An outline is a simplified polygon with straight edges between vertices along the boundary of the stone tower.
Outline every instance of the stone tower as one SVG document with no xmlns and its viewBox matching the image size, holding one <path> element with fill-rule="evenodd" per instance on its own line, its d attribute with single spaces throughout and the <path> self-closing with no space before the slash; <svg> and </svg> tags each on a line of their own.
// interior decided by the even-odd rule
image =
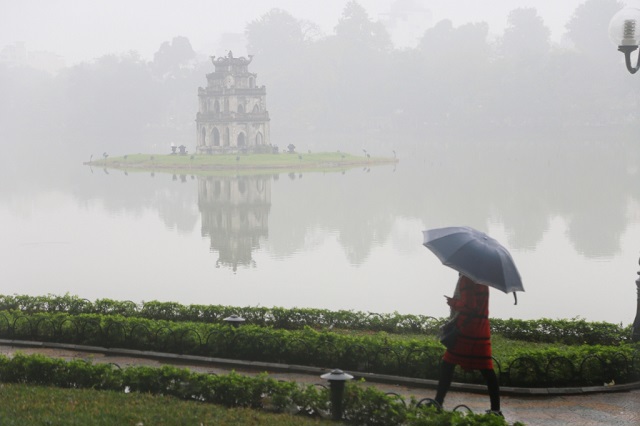
<svg viewBox="0 0 640 426">
<path fill-rule="evenodd" d="M 234 58 L 231 51 L 227 56 L 218 58 L 211 57 L 215 72 L 207 74 L 207 88 L 198 88 L 199 108 L 196 119 L 197 129 L 197 154 L 251 152 L 270 152 L 269 127 L 269 115 L 266 108 L 266 87 L 256 87 L 256 74 L 248 72 L 248 66 L 252 60 L 252 54 L 248 59 L 244 57 Z"/>
</svg>

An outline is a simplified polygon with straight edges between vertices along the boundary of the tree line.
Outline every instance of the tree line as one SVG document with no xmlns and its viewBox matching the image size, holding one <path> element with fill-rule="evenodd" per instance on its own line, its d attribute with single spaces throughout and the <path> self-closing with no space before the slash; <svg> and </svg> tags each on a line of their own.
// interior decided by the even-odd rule
<svg viewBox="0 0 640 426">
<path fill-rule="evenodd" d="M 314 23 L 298 19 L 284 10 L 274 9 L 246 25 L 247 52 L 255 56 L 249 70 L 258 74 L 258 82 L 267 86 L 267 106 L 271 116 L 272 143 L 283 146 L 301 138 L 311 140 L 314 147 L 332 149 L 339 138 L 370 138 L 412 140 L 432 131 L 454 128 L 477 132 L 481 129 L 550 129 L 569 126 L 637 126 L 638 89 L 623 63 L 623 57 L 608 40 L 607 22 L 623 5 L 615 0 L 587 0 L 577 8 L 566 26 L 566 34 L 561 44 L 551 43 L 549 29 L 533 7 L 511 10 L 503 34 L 491 37 L 487 23 L 473 22 L 457 26 L 445 19 L 426 30 L 415 48 L 396 49 L 383 24 L 370 18 L 365 8 L 354 0 L 347 3 L 332 35 L 322 35 Z M 210 61 L 197 55 L 187 38 L 177 37 L 162 44 L 150 62 L 135 52 L 106 56 L 65 69 L 54 77 L 38 70 L 0 65 L 0 130 L 2 138 L 15 141 L 18 151 L 27 152 L 35 146 L 87 157 L 108 150 L 114 153 L 143 152 L 164 152 L 171 142 L 194 147 L 198 86 L 206 86 L 206 74 L 214 70 Z"/>
</svg>

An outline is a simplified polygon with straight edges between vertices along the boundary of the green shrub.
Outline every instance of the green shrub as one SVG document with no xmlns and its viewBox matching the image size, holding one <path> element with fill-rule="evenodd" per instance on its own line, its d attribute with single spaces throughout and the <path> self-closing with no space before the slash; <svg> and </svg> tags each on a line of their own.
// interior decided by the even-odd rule
<svg viewBox="0 0 640 426">
<path fill-rule="evenodd" d="M 117 301 L 109 299 L 99 299 L 93 302 L 66 294 L 62 296 L 49 296 L 0 295 L 0 311 L 18 310 L 26 313 L 49 312 L 65 312 L 71 314 L 90 314 L 113 315 L 179 322 L 223 323 L 223 319 L 233 314 L 243 316 L 249 324 L 292 330 L 298 330 L 308 327 L 319 329 L 343 329 L 406 334 L 425 334 L 435 336 L 446 319 L 420 315 L 403 315 L 396 312 L 383 314 L 340 310 L 336 311 L 306 308 L 256 307 L 237 307 L 217 305 L 183 305 L 173 302 L 150 301 L 139 304 L 129 301 Z M 631 325 L 626 326 L 601 322 L 591 322 L 577 318 L 566 320 L 539 319 L 535 320 L 501 319 L 492 318 L 491 322 L 492 332 L 513 340 L 569 344 L 594 344 L 615 345 L 629 342 L 631 338 Z"/>
<path fill-rule="evenodd" d="M 0 337 L 4 338 L 69 343 L 106 347 L 117 347 L 142 350 L 268 362 L 307 365 L 329 368 L 339 366 L 343 369 L 430 379 L 437 379 L 444 347 L 432 337 L 392 339 L 387 333 L 365 334 L 350 334 L 320 331 L 307 327 L 301 330 L 287 330 L 247 325 L 237 328 L 224 324 L 209 324 L 198 322 L 175 322 L 123 316 L 118 314 L 99 315 L 95 314 L 36 313 L 30 314 L 20 311 L 0 311 L 0 324 L 9 324 L 0 328 Z M 622 344 L 614 346 L 596 345 L 510 345 L 496 355 L 496 368 L 503 383 L 512 386 L 547 386 L 590 385 L 608 383 L 613 380 L 617 383 L 628 382 L 638 377 L 640 368 L 637 362 L 638 345 Z M 478 374 L 469 375 L 461 370 L 456 370 L 457 381 L 483 382 Z"/>
<path fill-rule="evenodd" d="M 213 305 L 188 305 L 152 301 L 141 305 L 104 299 L 93 302 L 66 295 L 61 297 L 0 296 L 0 331 L 0 337 L 12 339 L 33 340 L 107 347 L 120 347 L 141 350 L 269 362 L 312 365 L 329 368 L 339 366 L 344 369 L 431 379 L 437 378 L 443 350 L 433 331 L 445 320 L 413 315 L 381 314 L 313 309 L 293 309 L 256 307 L 238 308 Z M 512 386 L 581 386 L 628 382 L 639 378 L 638 346 L 630 343 L 630 327 L 575 319 L 567 320 L 509 320 L 493 319 L 496 368 L 502 383 Z M 241 328 L 234 328 L 221 321 L 235 312 L 248 320 Z M 466 382 L 482 382 L 480 375 L 456 371 L 456 380 Z"/>
<path fill-rule="evenodd" d="M 17 355 L 10 359 L 0 355 L 0 377 L 2 382 L 58 386 L 63 387 L 104 389 L 125 392 L 136 392 L 172 396 L 182 399 L 219 404 L 229 407 L 247 407 L 325 417 L 330 416 L 329 389 L 308 385 L 304 386 L 293 382 L 278 381 L 263 374 L 254 377 L 244 376 L 234 373 L 223 375 L 208 375 L 168 366 L 159 368 L 145 367 L 131 367 L 121 370 L 109 365 L 96 365 L 83 361 L 68 362 L 39 355 Z M 506 425 L 505 420 L 494 416 L 441 412 L 422 407 L 412 399 L 409 403 L 398 397 L 387 395 L 377 389 L 352 382 L 346 384 L 343 402 L 344 412 L 343 421 L 349 424 L 377 426 L 395 426 L 401 424 L 409 426 L 432 425 Z"/>
<path fill-rule="evenodd" d="M 553 320 L 544 318 L 539 320 L 491 319 L 492 332 L 497 333 L 509 339 L 536 342 L 562 343 L 571 345 L 580 344 L 594 344 L 614 345 L 631 341 L 631 326 L 625 326 L 602 322 L 589 322 L 583 319 L 576 318 L 569 320 Z"/>
</svg>

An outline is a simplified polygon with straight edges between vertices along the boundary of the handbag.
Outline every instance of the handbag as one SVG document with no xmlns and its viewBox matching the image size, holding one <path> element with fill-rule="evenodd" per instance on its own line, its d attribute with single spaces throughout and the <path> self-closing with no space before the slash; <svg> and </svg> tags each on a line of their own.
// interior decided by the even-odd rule
<svg viewBox="0 0 640 426">
<path fill-rule="evenodd" d="M 451 349 L 455 344 L 457 340 L 458 335 L 460 331 L 456 324 L 456 317 L 443 325 L 440 329 L 439 340 L 447 349 Z"/>
</svg>

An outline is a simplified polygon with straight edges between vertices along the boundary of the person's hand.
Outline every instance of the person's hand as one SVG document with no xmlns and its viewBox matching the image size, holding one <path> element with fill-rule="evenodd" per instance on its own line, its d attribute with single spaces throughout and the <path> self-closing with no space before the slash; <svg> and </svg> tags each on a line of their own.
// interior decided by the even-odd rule
<svg viewBox="0 0 640 426">
<path fill-rule="evenodd" d="M 450 297 L 445 295 L 444 297 L 446 298 L 447 304 L 448 305 L 451 307 L 455 306 L 454 305 L 454 299 Z"/>
</svg>

